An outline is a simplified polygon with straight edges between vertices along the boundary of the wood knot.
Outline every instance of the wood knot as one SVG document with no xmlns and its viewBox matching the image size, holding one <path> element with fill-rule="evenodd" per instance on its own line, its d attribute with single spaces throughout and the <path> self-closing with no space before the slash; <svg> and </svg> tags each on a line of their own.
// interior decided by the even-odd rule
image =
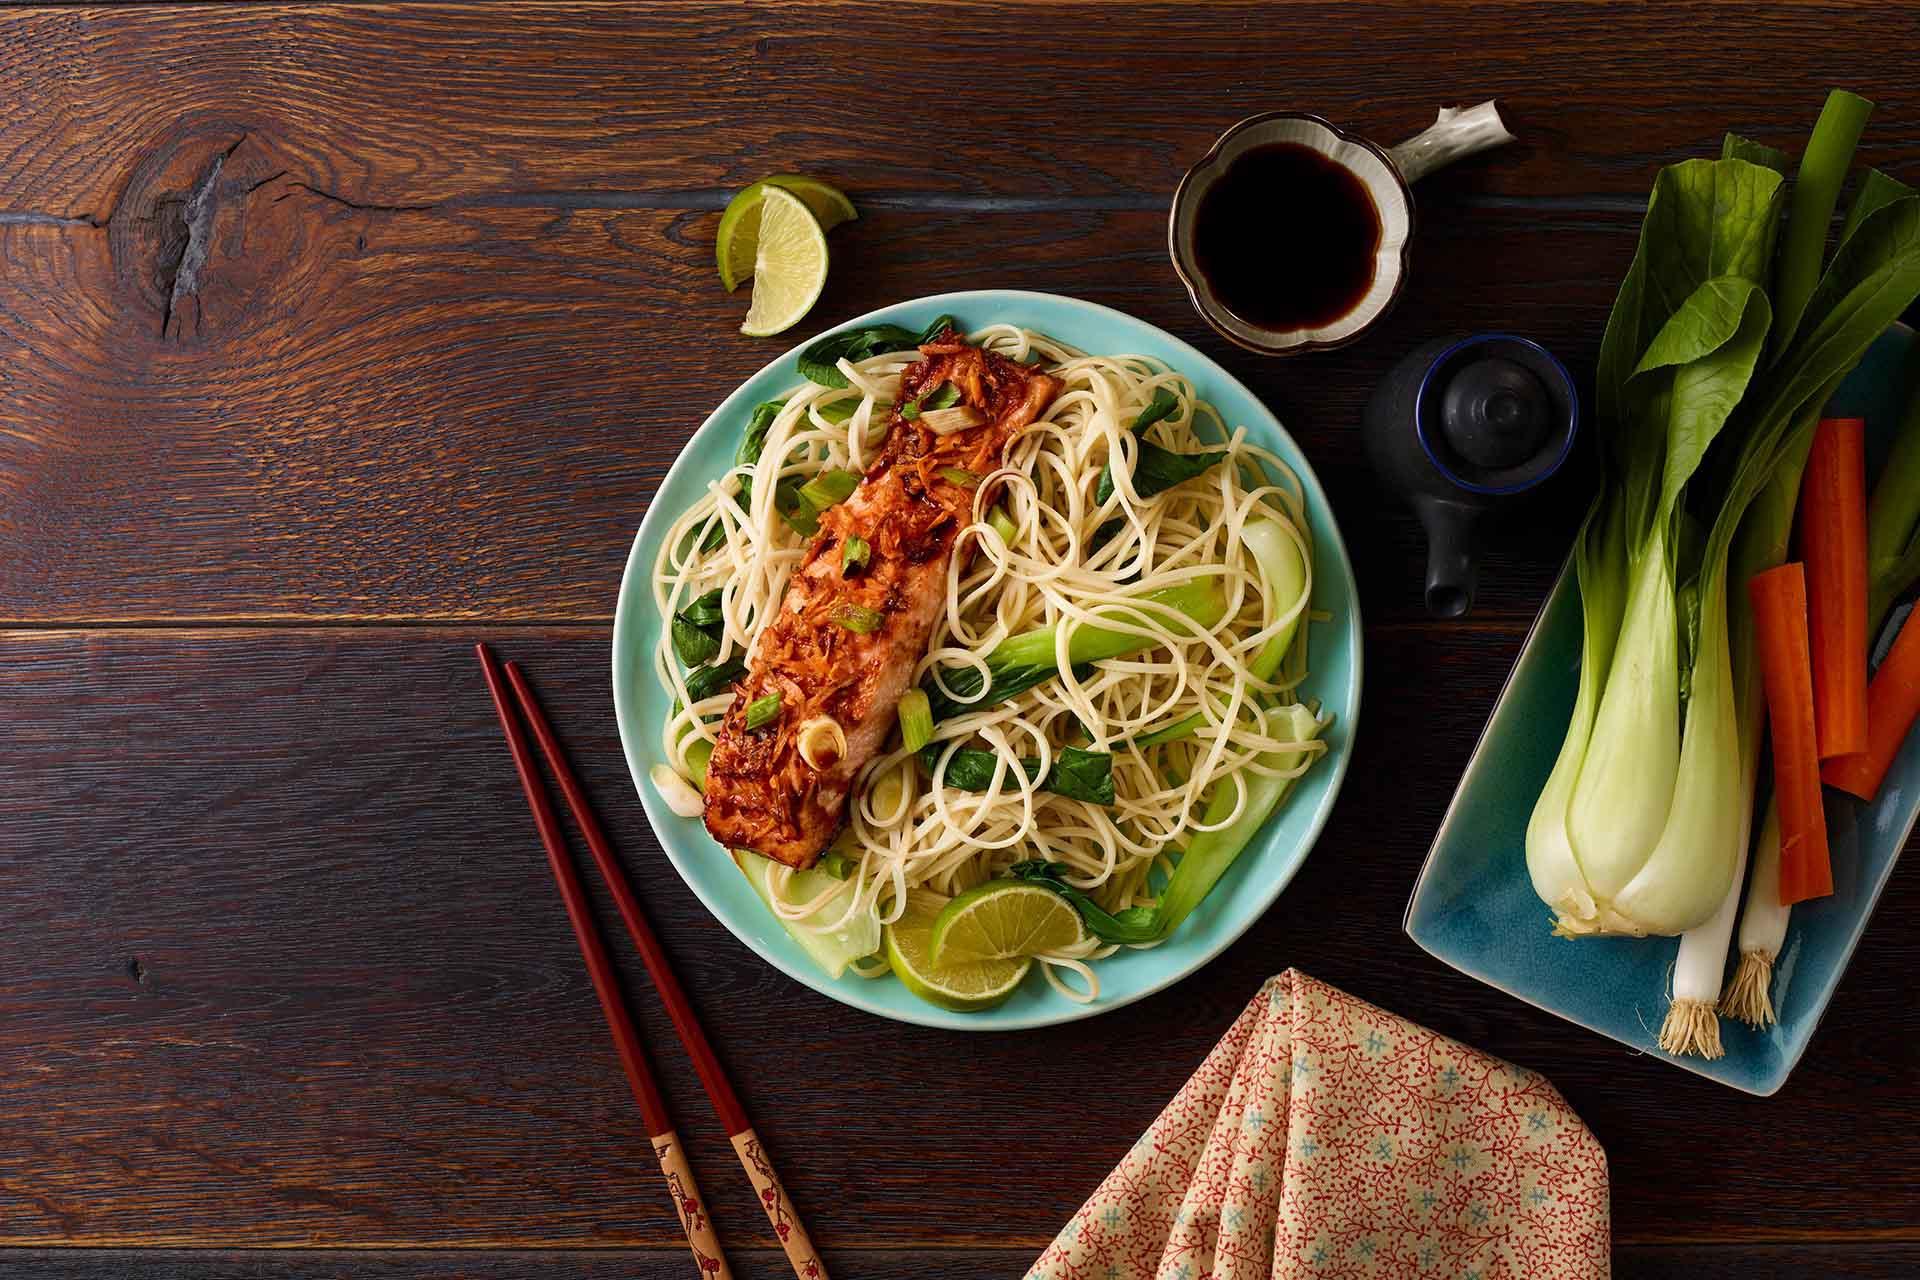
<svg viewBox="0 0 1920 1280">
<path fill-rule="evenodd" d="M 318 240 L 329 233 L 330 219 L 317 216 L 314 200 L 287 198 L 314 190 L 291 176 L 295 166 L 264 131 L 226 121 L 188 119 L 143 158 L 132 173 L 107 225 L 116 275 L 160 338 L 177 343 L 198 343 L 244 331 L 272 312 L 275 295 L 292 299 L 306 288 Z"/>
</svg>

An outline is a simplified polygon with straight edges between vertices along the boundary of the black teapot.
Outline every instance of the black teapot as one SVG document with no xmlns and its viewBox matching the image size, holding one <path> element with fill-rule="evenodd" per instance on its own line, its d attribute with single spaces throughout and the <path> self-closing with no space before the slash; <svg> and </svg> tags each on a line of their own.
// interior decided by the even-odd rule
<svg viewBox="0 0 1920 1280">
<path fill-rule="evenodd" d="M 1372 393 L 1362 417 L 1364 439 L 1375 468 L 1388 485 L 1410 502 L 1426 533 L 1429 551 L 1424 600 L 1430 615 L 1457 619 L 1471 610 L 1479 552 L 1478 527 L 1484 516 L 1516 501 L 1555 474 L 1571 454 L 1579 420 L 1579 395 L 1565 367 L 1540 344 L 1510 334 L 1439 338 L 1418 347 L 1397 363 Z"/>
</svg>

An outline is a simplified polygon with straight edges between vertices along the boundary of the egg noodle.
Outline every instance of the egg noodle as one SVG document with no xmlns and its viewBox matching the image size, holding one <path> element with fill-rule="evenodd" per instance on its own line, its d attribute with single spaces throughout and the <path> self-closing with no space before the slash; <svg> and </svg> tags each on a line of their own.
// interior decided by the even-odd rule
<svg viewBox="0 0 1920 1280">
<path fill-rule="evenodd" d="M 788 903 L 789 869 L 773 871 L 774 909 L 792 925 L 831 930 L 857 912 L 876 911 L 883 924 L 900 916 L 910 887 L 950 898 L 1026 859 L 1047 858 L 1107 910 L 1150 905 L 1175 853 L 1199 832 L 1230 827 L 1243 812 L 1246 775 L 1298 776 L 1327 749 L 1323 741 L 1296 741 L 1281 714 L 1307 673 L 1307 609 L 1313 562 L 1301 483 L 1280 459 L 1227 426 L 1184 376 L 1151 357 L 1087 355 L 1033 331 L 1001 323 L 973 332 L 970 341 L 1018 361 L 1038 361 L 1066 385 L 1042 418 L 1009 443 L 1002 465 L 976 491 L 975 522 L 960 532 L 946 579 L 946 603 L 913 683 L 971 666 L 990 680 L 985 657 L 1007 636 L 1056 623 L 1060 674 L 1021 695 L 936 722 L 932 744 L 943 757 L 963 745 L 999 756 L 990 787 L 979 792 L 938 785 L 895 734 L 853 783 L 847 828 L 835 844 L 853 863 L 857 886 L 839 919 L 813 919 L 836 890 Z M 654 569 L 654 597 L 664 619 L 718 587 L 725 621 L 719 661 L 751 651 L 808 545 L 776 509 L 778 481 L 802 482 L 826 468 L 866 469 L 877 457 L 902 370 L 920 357 L 909 349 L 839 366 L 850 388 L 805 384 L 787 396 L 756 463 L 733 468 L 670 527 Z M 1163 387 L 1179 406 L 1146 435 L 1176 452 L 1226 449 L 1227 462 L 1150 498 L 1140 499 L 1129 477 L 1139 446 L 1130 427 Z M 656 674 L 679 708 L 662 729 L 667 762 L 683 776 L 695 776 L 688 749 L 715 736 L 733 690 L 692 702 L 665 626 L 654 654 Z M 1041 790 L 1038 781 L 1064 745 L 1111 753 L 1116 804 L 1106 807 Z M 1242 532 L 1253 517 L 1278 524 L 1307 564 L 1306 590 L 1276 601 Z M 1090 937 L 1082 946 L 1039 956 L 1050 984 L 1074 1000 L 1096 999 L 1099 981 L 1090 963 L 1118 949 Z M 1063 661 L 1076 623 L 1151 636 L 1149 648 L 1096 663 L 1082 679 Z M 1226 597 L 1224 620 L 1204 632 L 1145 593 L 1210 580 Z M 1295 639 L 1271 681 L 1248 669 L 1259 653 L 1291 628 Z M 1202 727 L 1178 740 L 1142 748 L 1129 741 L 1199 713 Z M 1222 822 L 1204 823 L 1205 797 L 1224 785 L 1239 798 Z M 998 504 L 1016 529 L 1010 542 L 984 520 Z M 1096 505 L 1096 485 L 1112 456 L 1113 497 Z M 1094 531 L 1117 516 L 1124 523 L 1102 543 Z M 1276 771 L 1273 753 L 1295 753 L 1296 767 Z M 700 550 L 717 520 L 725 540 Z M 1019 759 L 1039 759 L 1041 771 L 1029 777 Z"/>
</svg>

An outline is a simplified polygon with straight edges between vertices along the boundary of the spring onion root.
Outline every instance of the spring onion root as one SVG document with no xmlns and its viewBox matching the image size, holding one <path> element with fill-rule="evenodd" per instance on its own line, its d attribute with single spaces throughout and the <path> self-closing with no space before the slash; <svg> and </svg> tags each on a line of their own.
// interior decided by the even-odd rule
<svg viewBox="0 0 1920 1280">
<path fill-rule="evenodd" d="M 1687 998 L 1673 1000 L 1659 1035 L 1658 1045 L 1669 1054 L 1698 1056 L 1710 1060 L 1721 1058 L 1724 1054 L 1716 1011 L 1712 1001 Z"/>
<path fill-rule="evenodd" d="M 1777 807 L 1770 802 L 1754 852 L 1754 867 L 1740 924 L 1738 945 L 1742 956 L 1734 977 L 1720 1000 L 1723 1013 L 1761 1030 L 1776 1021 L 1770 990 L 1774 963 L 1784 943 L 1791 909 L 1780 904 L 1779 883 L 1781 828 Z"/>
<path fill-rule="evenodd" d="M 1776 1016 L 1770 992 L 1775 956 L 1770 952 L 1748 951 L 1742 953 L 1734 975 L 1721 999 L 1720 1006 L 1723 1014 L 1737 1019 L 1756 1029 L 1764 1029 L 1775 1022 Z"/>
</svg>

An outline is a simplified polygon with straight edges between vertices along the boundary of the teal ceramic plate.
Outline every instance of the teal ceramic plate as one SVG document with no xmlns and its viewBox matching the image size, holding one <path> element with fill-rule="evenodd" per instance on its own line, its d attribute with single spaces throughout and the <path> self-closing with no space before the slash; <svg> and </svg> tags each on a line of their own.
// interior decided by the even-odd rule
<svg viewBox="0 0 1920 1280">
<path fill-rule="evenodd" d="M 1836 893 L 1793 911 L 1773 990 L 1779 1022 L 1762 1033 L 1723 1018 L 1724 1057 L 1715 1061 L 1668 1055 L 1657 1047 L 1677 939 L 1558 939 L 1549 933 L 1550 912 L 1534 895 L 1524 862 L 1524 832 L 1533 805 L 1560 748 L 1575 696 L 1581 641 L 1579 593 L 1570 569 L 1562 573 L 1531 631 L 1447 812 L 1412 896 L 1404 925 L 1412 939 L 1445 963 L 1522 1000 L 1630 1046 L 1746 1092 L 1768 1096 L 1780 1089 L 1814 1033 L 1920 810 L 1920 734 L 1909 739 L 1872 806 L 1828 793 Z M 1878 341 L 1833 401 L 1832 410 L 1868 420 L 1870 478 L 1902 418 L 1916 344 L 1914 331 L 1898 325 Z"/>
<path fill-rule="evenodd" d="M 1304 487 L 1317 554 L 1314 608 L 1332 614 L 1332 622 L 1314 624 L 1311 637 L 1314 672 L 1306 688 L 1334 715 L 1328 756 L 1309 773 L 1284 807 L 1172 939 L 1155 949 L 1125 951 L 1099 964 L 1103 995 L 1091 1007 L 1069 1001 L 1034 974 L 1009 1002 L 990 1012 L 955 1014 L 920 1001 L 894 979 L 828 978 L 767 913 L 729 857 L 710 839 L 699 820 L 677 817 L 654 793 L 646 774 L 662 758 L 659 737 L 669 703 L 651 673 L 651 656 L 661 623 L 651 592 L 650 571 L 668 524 L 727 469 L 752 406 L 798 386 L 797 347 L 766 366 L 735 391 L 699 428 L 670 471 L 643 520 L 626 568 L 616 615 L 612 671 L 616 711 L 627 761 L 655 832 L 672 864 L 711 912 L 739 939 L 784 973 L 844 1003 L 899 1021 L 972 1030 L 1005 1030 L 1044 1026 L 1086 1017 L 1139 999 L 1189 975 L 1233 942 L 1268 908 L 1304 860 L 1328 816 L 1345 772 L 1359 707 L 1362 648 L 1354 575 L 1324 492 L 1296 443 L 1249 390 L 1201 352 L 1165 332 L 1111 309 L 1056 295 L 996 290 L 945 294 L 887 307 L 848 324 L 891 322 L 917 330 L 944 311 L 971 328 L 1007 321 L 1042 331 L 1085 351 L 1156 356 L 1187 375 L 1222 415 L 1293 466 Z"/>
</svg>

